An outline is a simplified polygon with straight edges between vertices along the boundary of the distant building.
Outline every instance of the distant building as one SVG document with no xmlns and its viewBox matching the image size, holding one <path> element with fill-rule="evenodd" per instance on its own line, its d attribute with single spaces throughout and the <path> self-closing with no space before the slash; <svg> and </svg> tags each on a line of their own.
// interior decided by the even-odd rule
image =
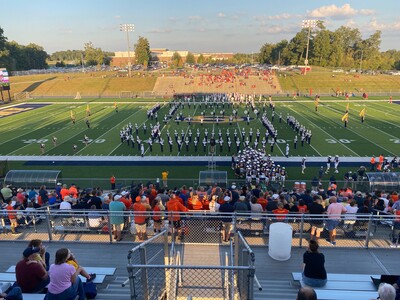
<svg viewBox="0 0 400 300">
<path fill-rule="evenodd" d="M 190 51 L 184 50 L 169 50 L 165 48 L 153 48 L 149 51 L 151 51 L 151 61 L 170 62 L 174 53 L 177 52 L 182 58 L 184 63 L 189 52 Z M 117 51 L 112 59 L 111 66 L 125 67 L 128 63 L 128 51 Z M 220 61 L 232 58 L 234 54 L 232 53 L 201 53 L 206 59 L 210 57 L 215 61 Z M 131 51 L 130 54 L 132 64 L 135 64 L 135 55 L 134 51 Z M 196 60 L 200 55 L 200 53 L 193 53 Z"/>
</svg>

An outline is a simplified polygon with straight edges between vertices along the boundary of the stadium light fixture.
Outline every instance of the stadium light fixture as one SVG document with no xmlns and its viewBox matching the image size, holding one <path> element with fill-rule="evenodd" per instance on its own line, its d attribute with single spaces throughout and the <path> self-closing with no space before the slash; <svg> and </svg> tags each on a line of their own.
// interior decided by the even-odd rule
<svg viewBox="0 0 400 300">
<path fill-rule="evenodd" d="M 307 71 L 308 64 L 308 60 L 309 44 L 310 40 L 311 28 L 315 28 L 318 23 L 318 20 L 313 20 L 309 19 L 307 20 L 303 20 L 302 23 L 302 28 L 308 28 L 308 35 L 306 52 L 305 65 L 304 75 L 306 75 Z"/>
<path fill-rule="evenodd" d="M 131 67 L 130 50 L 130 45 L 129 36 L 129 32 L 133 32 L 135 28 L 134 29 L 134 24 L 120 24 L 120 31 L 125 32 L 126 32 L 127 39 L 128 51 L 128 76 L 131 77 Z"/>
</svg>

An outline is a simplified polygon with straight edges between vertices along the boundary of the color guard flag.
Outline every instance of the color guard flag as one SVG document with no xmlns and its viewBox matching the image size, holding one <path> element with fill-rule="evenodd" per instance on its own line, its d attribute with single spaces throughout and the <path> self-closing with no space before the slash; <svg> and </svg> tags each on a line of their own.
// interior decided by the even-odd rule
<svg viewBox="0 0 400 300">
<path fill-rule="evenodd" d="M 349 110 L 349 103 L 347 103 L 346 110 L 347 113 Z"/>
<path fill-rule="evenodd" d="M 90 113 L 90 109 L 89 104 L 87 104 L 86 111 L 89 115 Z"/>
<path fill-rule="evenodd" d="M 361 117 L 365 117 L 366 108 L 364 108 L 360 111 L 359 116 Z"/>
<path fill-rule="evenodd" d="M 75 117 L 75 115 L 73 111 L 71 109 L 70 114 L 71 119 L 74 119 Z"/>
<path fill-rule="evenodd" d="M 348 119 L 349 112 L 348 114 L 348 112 L 343 115 L 341 120 L 344 121 Z"/>
<path fill-rule="evenodd" d="M 117 104 L 118 103 L 114 102 L 114 107 L 117 108 Z"/>
</svg>

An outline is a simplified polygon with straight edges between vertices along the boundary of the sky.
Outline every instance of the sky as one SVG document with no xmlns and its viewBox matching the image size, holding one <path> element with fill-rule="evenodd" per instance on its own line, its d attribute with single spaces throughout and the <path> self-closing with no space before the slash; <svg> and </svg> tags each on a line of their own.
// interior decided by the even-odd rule
<svg viewBox="0 0 400 300">
<path fill-rule="evenodd" d="M 258 52 L 264 43 L 275 43 L 285 39 L 290 40 L 301 28 L 302 20 L 307 19 L 323 20 L 327 29 L 334 30 L 341 26 L 357 27 L 365 39 L 377 30 L 382 30 L 381 51 L 392 49 L 400 49 L 400 0 L 357 0 L 353 1 L 299 0 L 274 1 L 268 0 L 204 0 L 200 1 L 186 0 L 67 0 L 0 0 L 2 10 L 0 25 L 9 41 L 14 41 L 23 45 L 34 43 L 42 46 L 48 54 L 64 50 L 83 50 L 85 43 L 90 42 L 105 51 L 127 51 L 127 34 L 120 31 L 120 24 L 134 24 L 136 31 L 128 33 L 132 46 L 140 35 L 148 39 L 151 48 L 166 48 L 172 50 L 188 50 L 194 52 L 222 52 L 245 53 Z"/>
</svg>

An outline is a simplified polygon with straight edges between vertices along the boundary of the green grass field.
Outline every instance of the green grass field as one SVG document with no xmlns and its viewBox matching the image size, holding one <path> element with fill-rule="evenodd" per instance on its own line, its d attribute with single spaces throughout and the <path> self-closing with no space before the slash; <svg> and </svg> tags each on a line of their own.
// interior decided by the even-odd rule
<svg viewBox="0 0 400 300">
<path fill-rule="evenodd" d="M 91 114 L 90 119 L 91 129 L 85 125 L 87 103 L 83 101 L 60 102 L 55 100 L 34 109 L 24 111 L 23 107 L 14 107 L 1 110 L 0 127 L 0 155 L 6 156 L 17 155 L 41 155 L 40 143 L 45 143 L 44 155 L 53 155 L 84 156 L 89 155 L 116 156 L 141 155 L 137 145 L 133 148 L 125 143 L 121 143 L 119 134 L 120 130 L 130 122 L 139 126 L 139 138 L 146 141 L 150 136 L 150 124 L 157 123 L 147 119 L 146 112 L 154 103 L 138 102 L 118 102 L 119 113 L 115 113 L 114 102 L 108 102 L 91 100 L 90 105 Z M 345 129 L 341 120 L 347 105 L 346 101 L 327 101 L 320 101 L 319 111 L 315 113 L 313 101 L 276 101 L 275 119 L 273 125 L 278 131 L 278 138 L 272 156 L 284 156 L 286 142 L 290 145 L 290 156 L 321 156 L 334 155 L 360 157 L 383 154 L 387 156 L 397 155 L 400 151 L 400 105 L 395 103 L 391 104 L 383 101 L 350 102 L 349 107 L 350 112 L 349 125 Z M 251 120 L 249 125 L 241 118 L 247 108 L 241 106 L 238 110 L 238 121 L 231 125 L 226 121 L 217 125 L 211 122 L 201 126 L 200 122 L 192 122 L 191 127 L 185 121 L 177 125 L 172 119 L 164 126 L 163 117 L 169 110 L 168 103 L 158 113 L 158 119 L 161 125 L 161 134 L 165 141 L 163 154 L 158 143 L 154 143 L 152 152 L 145 142 L 146 156 L 157 155 L 188 156 L 207 155 L 209 150 L 204 151 L 201 143 L 206 127 L 210 134 L 213 128 L 217 139 L 220 129 L 225 142 L 221 152 L 219 146 L 216 147 L 216 155 L 229 156 L 237 152 L 234 141 L 230 153 L 226 144 L 226 131 L 229 130 L 232 141 L 235 128 L 239 134 L 244 127 L 247 138 L 251 127 L 254 133 L 253 142 L 257 128 L 261 130 L 261 137 L 264 137 L 265 129 L 252 111 L 250 114 Z M 300 123 L 312 131 L 311 145 L 306 144 L 302 147 L 298 145 L 297 150 L 292 149 L 295 133 L 286 123 L 286 114 L 294 116 Z M 180 152 L 175 143 L 172 152 L 169 151 L 166 134 L 168 129 L 174 141 L 174 130 L 186 137 L 190 128 L 194 138 L 198 129 L 200 129 L 200 142 L 196 153 L 192 142 L 189 147 L 189 152 L 184 145 Z M 211 110 L 220 113 L 223 107 L 206 108 L 192 105 L 190 109 L 186 107 L 177 111 L 186 117 L 199 118 L 202 112 L 207 116 L 211 116 Z M 358 115 L 362 108 L 366 108 L 366 121 L 362 124 Z M 71 123 L 70 110 L 75 112 L 76 124 Z M 225 116 L 230 116 L 232 108 L 224 107 Z M 86 134 L 90 140 L 86 147 L 82 140 Z M 56 147 L 51 141 L 54 135 L 58 139 Z M 267 107 L 266 112 L 270 119 L 272 111 Z M 148 129 L 145 135 L 143 130 L 145 123 Z M 281 123 L 278 122 L 280 113 L 283 117 Z M 78 147 L 74 154 L 73 147 L 75 143 Z M 270 148 L 268 143 L 266 153 L 270 153 Z M 258 107 L 262 114 L 263 107 Z"/>
</svg>

